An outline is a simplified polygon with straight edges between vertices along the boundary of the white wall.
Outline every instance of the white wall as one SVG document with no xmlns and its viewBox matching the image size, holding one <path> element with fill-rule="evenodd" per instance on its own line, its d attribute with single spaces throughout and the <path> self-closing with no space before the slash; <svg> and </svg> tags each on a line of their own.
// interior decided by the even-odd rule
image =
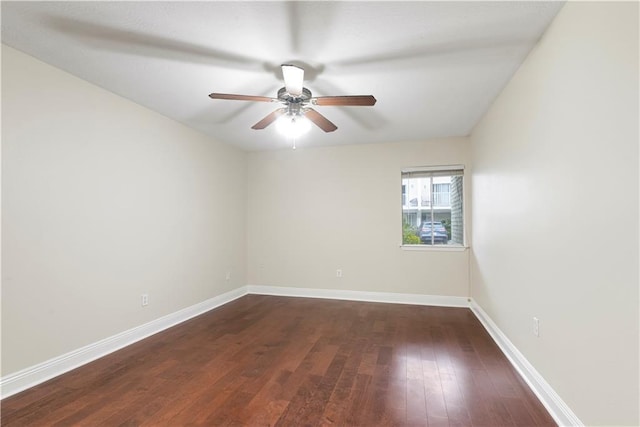
<svg viewBox="0 0 640 427">
<path fill-rule="evenodd" d="M 638 371 L 639 367 L 638 232 L 638 112 L 638 3 L 570 2 L 565 5 L 540 42 L 472 134 L 473 198 L 472 296 L 586 425 L 639 425 Z M 540 318 L 540 338 L 532 334 L 532 317 Z"/>
<path fill-rule="evenodd" d="M 2 50 L 2 268 L 2 375 L 8 374 L 174 312 L 245 284 L 246 153 L 216 142 L 190 129 L 3 45 Z M 148 292 L 151 304 L 142 309 L 139 296 Z M 226 271 L 231 271 L 231 280 L 225 281 Z"/>
<path fill-rule="evenodd" d="M 469 147 L 466 137 L 415 143 L 397 143 L 315 148 L 250 153 L 248 157 L 248 214 L 247 219 L 248 281 L 249 285 L 263 285 L 378 292 L 414 293 L 427 295 L 468 296 L 468 252 L 415 252 L 401 250 L 401 171 L 403 167 L 453 164 L 468 165 Z M 343 278 L 336 278 L 337 268 L 343 269 Z"/>
</svg>

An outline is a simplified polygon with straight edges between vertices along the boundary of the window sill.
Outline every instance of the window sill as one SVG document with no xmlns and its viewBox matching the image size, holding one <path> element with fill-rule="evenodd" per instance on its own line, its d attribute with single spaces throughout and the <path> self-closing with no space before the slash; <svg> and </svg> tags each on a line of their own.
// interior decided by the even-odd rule
<svg viewBox="0 0 640 427">
<path fill-rule="evenodd" d="M 462 252 L 468 249 L 468 246 L 455 246 L 433 245 L 435 246 L 427 245 L 400 245 L 401 250 L 414 251 L 431 251 L 454 252 Z"/>
</svg>

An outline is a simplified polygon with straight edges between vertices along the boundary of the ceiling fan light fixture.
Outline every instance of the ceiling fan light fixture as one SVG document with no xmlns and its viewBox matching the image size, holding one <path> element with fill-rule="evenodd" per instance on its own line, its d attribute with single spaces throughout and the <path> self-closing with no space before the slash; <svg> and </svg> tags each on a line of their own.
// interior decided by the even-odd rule
<svg viewBox="0 0 640 427">
<path fill-rule="evenodd" d="M 303 116 L 297 115 L 282 115 L 276 122 L 276 129 L 283 135 L 287 137 L 294 138 L 298 138 L 306 133 L 310 130 L 311 126 L 311 122 Z"/>
<path fill-rule="evenodd" d="M 309 106 L 374 106 L 377 100 L 371 95 L 324 96 L 320 97 L 314 97 L 309 89 L 303 87 L 304 77 L 304 70 L 300 67 L 290 64 L 281 64 L 285 86 L 279 89 L 277 93 L 277 98 L 262 96 L 242 95 L 219 93 L 212 93 L 208 96 L 213 99 L 219 99 L 264 102 L 276 102 L 281 104 L 281 108 L 276 109 L 251 127 L 255 130 L 261 130 L 275 122 L 279 132 L 294 140 L 308 131 L 312 123 L 326 133 L 335 131 L 337 126 L 316 110 Z"/>
</svg>

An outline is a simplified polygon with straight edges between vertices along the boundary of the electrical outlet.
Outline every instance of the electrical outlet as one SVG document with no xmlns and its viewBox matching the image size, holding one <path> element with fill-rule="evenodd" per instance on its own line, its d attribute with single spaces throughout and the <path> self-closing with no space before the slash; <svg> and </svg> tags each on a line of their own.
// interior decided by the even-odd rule
<svg viewBox="0 0 640 427">
<path fill-rule="evenodd" d="M 148 295 L 149 294 L 142 294 L 141 297 L 141 305 L 143 306 L 147 306 L 149 302 Z"/>
<path fill-rule="evenodd" d="M 533 334 L 537 337 L 539 337 L 539 320 L 537 317 L 533 317 Z"/>
<path fill-rule="evenodd" d="M 226 275 L 226 279 L 227 281 L 231 279 L 231 272 L 227 272 Z"/>
<path fill-rule="evenodd" d="M 336 277 L 341 278 L 342 276 L 342 269 L 337 269 L 336 272 Z"/>
</svg>

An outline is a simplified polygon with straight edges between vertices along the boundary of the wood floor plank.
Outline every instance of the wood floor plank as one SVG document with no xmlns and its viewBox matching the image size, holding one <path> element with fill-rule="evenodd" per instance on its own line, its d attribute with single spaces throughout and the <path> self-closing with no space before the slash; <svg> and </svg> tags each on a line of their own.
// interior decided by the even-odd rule
<svg viewBox="0 0 640 427">
<path fill-rule="evenodd" d="M 4 426 L 182 426 L 187 425 L 280 426 L 553 426 L 554 421 L 469 309 L 248 295 L 2 401 L 0 422 Z"/>
<path fill-rule="evenodd" d="M 358 368 L 362 360 L 362 347 L 359 342 L 355 342 L 350 348 L 342 370 L 324 411 L 322 421 L 323 425 L 333 425 L 345 419 L 345 415 L 348 408 L 349 397 L 354 387 L 354 383 L 356 379 Z"/>
</svg>

